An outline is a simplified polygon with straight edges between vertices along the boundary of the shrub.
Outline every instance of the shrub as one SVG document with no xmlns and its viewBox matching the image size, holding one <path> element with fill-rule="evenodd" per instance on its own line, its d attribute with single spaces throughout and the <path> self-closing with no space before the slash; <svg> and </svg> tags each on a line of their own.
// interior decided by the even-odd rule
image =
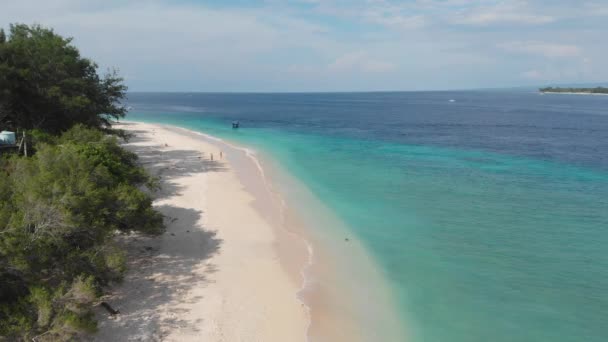
<svg viewBox="0 0 608 342">
<path fill-rule="evenodd" d="M 120 147 L 116 139 L 100 131 L 82 126 L 76 126 L 56 139 L 49 139 L 38 145 L 36 155 L 30 158 L 14 157 L 4 160 L 0 166 L 0 189 L 3 195 L 0 201 L 0 299 L 7 299 L 0 302 L 0 335 L 17 340 L 43 334 L 38 340 L 74 340 L 96 329 L 90 308 L 98 297 L 103 286 L 120 280 L 125 270 L 125 254 L 112 244 L 115 233 L 137 231 L 148 234 L 160 234 L 164 229 L 162 215 L 153 209 L 151 197 L 138 188 L 150 180 L 148 176 L 138 164 L 136 156 Z"/>
</svg>

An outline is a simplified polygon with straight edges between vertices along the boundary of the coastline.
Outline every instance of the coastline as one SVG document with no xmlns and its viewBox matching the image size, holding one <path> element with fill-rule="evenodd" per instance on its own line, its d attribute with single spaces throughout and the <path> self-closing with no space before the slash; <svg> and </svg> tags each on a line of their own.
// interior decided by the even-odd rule
<svg viewBox="0 0 608 342">
<path fill-rule="evenodd" d="M 554 92 L 546 91 L 544 92 L 540 92 L 540 94 L 556 94 L 575 95 L 582 95 L 601 96 L 608 96 L 608 94 L 604 93 L 600 93 L 580 92 Z"/>
<path fill-rule="evenodd" d="M 410 340 L 403 326 L 403 318 L 394 306 L 395 301 L 392 290 L 386 281 L 387 276 L 360 240 L 352 235 L 352 231 L 303 183 L 293 177 L 283 165 L 263 150 L 253 150 L 200 131 L 162 123 L 163 128 L 183 135 L 205 140 L 224 150 L 232 150 L 229 156 L 234 169 L 246 190 L 256 195 L 251 205 L 271 223 L 278 238 L 275 246 L 281 264 L 293 280 L 301 284 L 297 297 L 307 308 L 309 314 L 308 341 L 370 341 L 383 340 L 406 341 Z M 301 246 L 303 242 L 305 246 L 297 255 L 306 255 L 306 260 L 294 257 L 294 247 Z"/>
<path fill-rule="evenodd" d="M 129 255 L 129 269 L 122 284 L 114 288 L 106 299 L 122 313 L 112 318 L 98 309 L 99 331 L 94 337 L 98 341 L 122 340 L 211 341 L 255 340 L 268 341 L 305 341 L 310 320 L 308 308 L 296 297 L 302 286 L 301 270 L 308 259 L 308 248 L 299 237 L 277 233 L 282 214 L 266 193 L 261 174 L 251 171 L 249 179 L 240 178 L 234 170 L 247 160 L 236 153 L 218 148 L 217 144 L 184 134 L 157 124 L 126 122 L 116 126 L 137 135 L 124 146 L 137 154 L 145 168 L 154 176 L 160 177 L 161 188 L 153 204 L 166 218 L 167 232 L 158 238 L 135 236 L 124 237 L 120 242 Z M 280 259 L 277 245 L 283 246 Z M 255 208 L 262 200 L 264 207 Z M 283 257 L 289 250 L 289 258 Z"/>
</svg>

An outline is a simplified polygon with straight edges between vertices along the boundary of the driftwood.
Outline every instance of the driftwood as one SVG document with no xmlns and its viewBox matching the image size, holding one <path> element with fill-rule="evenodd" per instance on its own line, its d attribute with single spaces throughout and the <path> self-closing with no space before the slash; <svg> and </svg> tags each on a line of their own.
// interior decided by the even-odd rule
<svg viewBox="0 0 608 342">
<path fill-rule="evenodd" d="M 99 304 L 106 309 L 111 315 L 115 315 L 120 314 L 120 312 L 119 310 L 115 310 L 106 302 L 104 301 Z"/>
</svg>

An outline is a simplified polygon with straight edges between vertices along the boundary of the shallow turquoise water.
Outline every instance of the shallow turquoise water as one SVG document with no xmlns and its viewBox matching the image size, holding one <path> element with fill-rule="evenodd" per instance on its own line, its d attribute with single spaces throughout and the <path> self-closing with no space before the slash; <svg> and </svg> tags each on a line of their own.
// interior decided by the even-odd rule
<svg viewBox="0 0 608 342">
<path fill-rule="evenodd" d="M 399 307 L 408 321 L 407 325 L 414 341 L 604 341 L 608 340 L 608 243 L 608 172 L 602 161 L 594 164 L 585 156 L 530 157 L 529 153 L 503 153 L 492 146 L 481 148 L 474 146 L 443 146 L 439 144 L 413 144 L 387 139 L 354 136 L 350 134 L 328 134 L 318 130 L 284 129 L 276 125 L 260 125 L 235 131 L 229 128 L 225 117 L 188 112 L 136 111 L 127 119 L 167 123 L 204 132 L 268 152 L 340 217 L 378 260 L 399 298 Z M 598 143 L 597 153 L 604 154 L 603 145 Z"/>
</svg>

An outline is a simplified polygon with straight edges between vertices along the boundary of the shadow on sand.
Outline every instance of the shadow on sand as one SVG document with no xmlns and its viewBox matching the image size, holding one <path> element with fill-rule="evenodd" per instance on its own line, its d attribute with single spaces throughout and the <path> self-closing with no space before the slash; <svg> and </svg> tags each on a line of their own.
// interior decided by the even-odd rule
<svg viewBox="0 0 608 342">
<path fill-rule="evenodd" d="M 185 295 L 194 288 L 205 287 L 211 280 L 207 277 L 217 270 L 208 259 L 219 252 L 222 241 L 216 237 L 216 232 L 207 230 L 201 223 L 202 211 L 168 205 L 155 207 L 165 216 L 167 231 L 160 237 L 151 237 L 134 234 L 118 237 L 117 243 L 127 254 L 128 269 L 123 284 L 115 287 L 105 300 L 121 313 L 112 318 L 101 308 L 96 309 L 100 330 L 93 338 L 97 341 L 160 341 L 167 334 L 161 329 L 197 331 L 200 322 L 183 319 L 187 310 L 179 307 Z M 208 160 L 202 151 L 190 150 L 172 150 L 164 145 L 151 145 L 152 140 L 146 137 L 146 132 L 135 131 L 135 136 L 130 139 L 126 147 L 138 155 L 143 166 L 154 176 L 160 177 L 162 189 L 154 195 L 158 200 L 178 195 L 183 189 L 173 181 L 178 178 L 205 172 L 219 172 L 227 170 L 222 162 Z M 201 299 L 190 297 L 191 302 Z"/>
<path fill-rule="evenodd" d="M 132 130 L 135 136 L 130 139 L 127 147 L 138 155 L 140 162 L 152 176 L 161 178 L 162 184 L 161 191 L 155 195 L 159 198 L 179 195 L 181 188 L 173 181 L 177 178 L 184 177 L 194 174 L 208 172 L 220 172 L 226 170 L 224 162 L 219 160 L 210 160 L 209 153 L 202 151 L 198 151 L 194 149 L 188 150 L 178 150 L 170 149 L 169 142 L 159 145 L 150 145 L 151 140 L 145 136 L 146 131 Z"/>
</svg>

